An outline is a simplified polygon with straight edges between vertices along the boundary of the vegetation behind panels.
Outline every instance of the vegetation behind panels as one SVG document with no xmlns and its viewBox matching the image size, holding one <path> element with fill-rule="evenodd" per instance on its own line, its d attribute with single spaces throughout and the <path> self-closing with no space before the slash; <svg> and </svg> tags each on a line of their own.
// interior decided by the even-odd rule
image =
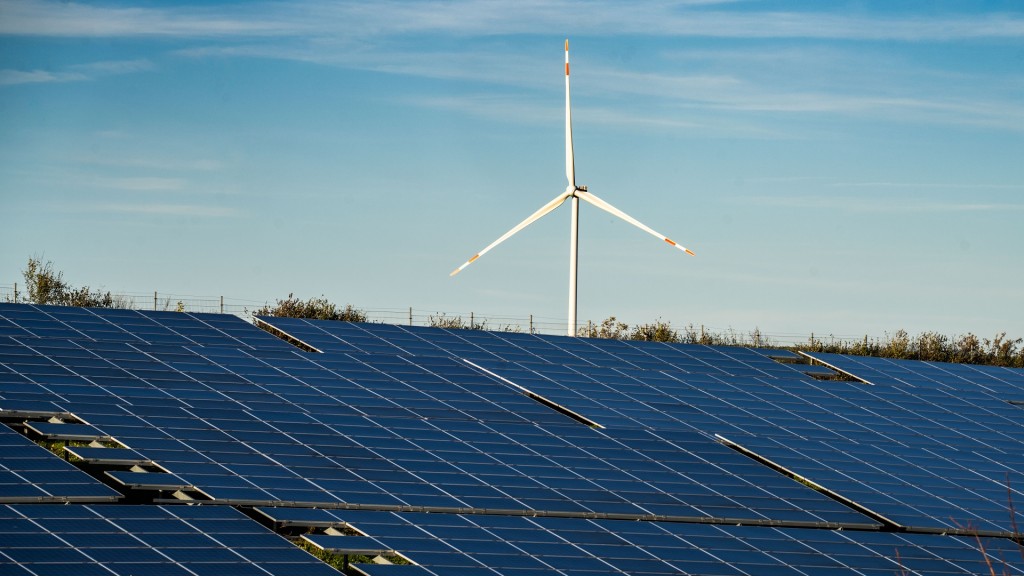
<svg viewBox="0 0 1024 576">
<path fill-rule="evenodd" d="M 991 339 L 979 337 L 971 333 L 952 337 L 936 332 L 924 332 L 912 337 L 903 329 L 882 338 L 865 338 L 854 341 L 811 337 L 806 343 L 778 347 L 758 330 L 748 333 L 707 331 L 691 324 L 679 329 L 662 320 L 630 326 L 612 316 L 599 323 L 589 322 L 579 330 L 579 335 L 584 337 L 713 345 L 765 347 L 865 356 L 988 365 L 1024 368 L 1024 339 L 1007 337 L 1004 331 Z M 76 288 L 63 279 L 63 273 L 54 269 L 52 262 L 43 263 L 37 258 L 30 258 L 23 273 L 26 289 L 24 296 L 15 300 L 27 303 L 110 308 L 131 308 L 131 301 L 87 286 Z M 274 305 L 266 305 L 251 312 L 255 315 L 361 322 L 367 321 L 366 313 L 350 305 L 339 306 L 322 297 L 302 300 L 290 293 L 286 299 L 278 299 Z M 486 322 L 466 321 L 461 317 L 440 315 L 429 317 L 430 326 L 454 329 L 488 329 Z M 498 326 L 497 330 L 520 331 L 518 326 Z M 172 308 L 183 312 L 183 305 L 179 302 Z M 172 309 L 170 301 L 165 308 Z"/>
</svg>

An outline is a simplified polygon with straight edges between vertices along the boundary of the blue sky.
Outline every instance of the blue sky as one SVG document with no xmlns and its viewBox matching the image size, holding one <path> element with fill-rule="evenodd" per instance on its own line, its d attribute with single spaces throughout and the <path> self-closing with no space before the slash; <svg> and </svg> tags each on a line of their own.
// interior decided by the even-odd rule
<svg viewBox="0 0 1024 576">
<path fill-rule="evenodd" d="M 570 38 L 577 183 L 697 252 L 694 259 L 589 206 L 581 206 L 579 318 L 597 320 L 613 315 L 629 323 L 655 320 L 775 334 L 883 335 L 898 330 L 1024 336 L 1024 5 L 1017 1 L 694 1 L 633 3 L 608 1 L 168 2 L 64 2 L 0 0 L 0 286 L 16 282 L 29 255 L 52 260 L 71 282 L 122 292 L 171 292 L 263 302 L 295 293 L 362 307 L 565 319 L 569 214 L 567 205 L 498 247 L 454 279 L 448 272 L 564 189 L 562 40 Z"/>
</svg>

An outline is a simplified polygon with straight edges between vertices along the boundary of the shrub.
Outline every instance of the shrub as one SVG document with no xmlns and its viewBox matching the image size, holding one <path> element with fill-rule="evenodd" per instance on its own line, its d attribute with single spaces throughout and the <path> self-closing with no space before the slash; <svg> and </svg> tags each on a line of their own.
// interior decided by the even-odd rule
<svg viewBox="0 0 1024 576">
<path fill-rule="evenodd" d="M 328 301 L 325 297 L 311 298 L 305 301 L 295 297 L 293 293 L 289 293 L 286 299 L 278 299 L 274 306 L 266 305 L 259 309 L 253 311 L 253 315 L 266 316 L 346 321 L 353 322 L 367 322 L 367 317 L 366 313 L 347 304 L 342 308 Z"/>
<path fill-rule="evenodd" d="M 48 304 L 70 306 L 112 308 L 132 308 L 131 301 L 125 298 L 97 290 L 93 290 L 87 286 L 77 288 L 73 287 L 63 279 L 63 273 L 54 269 L 52 261 L 48 261 L 44 264 L 39 258 L 30 257 L 23 273 L 27 291 L 26 300 L 31 303 L 44 305 Z"/>
</svg>

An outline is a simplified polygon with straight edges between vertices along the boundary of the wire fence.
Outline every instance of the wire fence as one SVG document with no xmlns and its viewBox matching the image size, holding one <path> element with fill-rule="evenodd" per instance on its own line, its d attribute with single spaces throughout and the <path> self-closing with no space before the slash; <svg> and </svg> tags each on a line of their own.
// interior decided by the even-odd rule
<svg viewBox="0 0 1024 576">
<path fill-rule="evenodd" d="M 438 326 L 553 335 L 564 335 L 567 330 L 567 319 L 532 315 L 505 315 L 481 313 L 473 311 L 436 311 L 409 307 L 405 308 L 359 308 L 370 322 L 415 326 Z M 111 293 L 117 307 L 146 310 L 233 314 L 251 322 L 253 313 L 267 305 L 273 306 L 274 302 L 241 299 L 222 296 L 203 296 L 155 291 L 151 293 Z M 830 344 L 859 342 L 868 338 L 864 335 L 849 335 L 785 333 L 768 333 L 758 329 L 738 330 L 733 328 L 689 324 L 672 328 L 696 337 L 696 341 L 704 341 L 704 334 L 714 335 L 716 342 L 767 347 L 785 347 L 816 341 Z M 0 302 L 28 302 L 24 286 L 13 284 L 0 284 Z M 598 323 L 586 322 L 577 327 L 580 333 L 592 333 L 600 328 Z"/>
<path fill-rule="evenodd" d="M 117 307 L 141 310 L 178 311 L 189 312 L 220 313 L 234 314 L 242 317 L 251 316 L 251 311 L 263 306 L 264 302 L 228 298 L 221 296 L 202 296 L 154 291 L 150 293 L 111 293 L 112 299 Z M 29 302 L 24 287 L 16 284 L 0 285 L 0 302 Z"/>
</svg>

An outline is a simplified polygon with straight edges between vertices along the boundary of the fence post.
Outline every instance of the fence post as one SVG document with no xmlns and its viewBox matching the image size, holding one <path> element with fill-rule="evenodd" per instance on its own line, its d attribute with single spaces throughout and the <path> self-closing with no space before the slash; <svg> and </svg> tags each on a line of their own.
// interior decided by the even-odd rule
<svg viewBox="0 0 1024 576">
<path fill-rule="evenodd" d="M 408 321 L 409 319 L 409 326 L 413 326 L 413 310 L 411 306 L 409 308 Z"/>
<path fill-rule="evenodd" d="M 529 316 L 529 333 L 532 334 L 534 333 L 533 320 L 533 316 L 531 313 Z"/>
<path fill-rule="evenodd" d="M 470 324 L 469 328 L 474 330 L 475 326 L 474 317 L 474 314 L 471 310 L 470 315 Z"/>
<path fill-rule="evenodd" d="M 224 298 L 222 294 L 220 297 L 220 313 L 223 314 L 224 312 Z"/>
<path fill-rule="evenodd" d="M 157 291 L 154 291 L 153 302 L 153 310 L 156 311 L 158 307 L 157 302 L 158 297 L 157 295 Z"/>
<path fill-rule="evenodd" d="M 14 286 L 14 302 L 17 303 L 18 301 L 18 295 L 17 284 L 15 281 Z"/>
</svg>

